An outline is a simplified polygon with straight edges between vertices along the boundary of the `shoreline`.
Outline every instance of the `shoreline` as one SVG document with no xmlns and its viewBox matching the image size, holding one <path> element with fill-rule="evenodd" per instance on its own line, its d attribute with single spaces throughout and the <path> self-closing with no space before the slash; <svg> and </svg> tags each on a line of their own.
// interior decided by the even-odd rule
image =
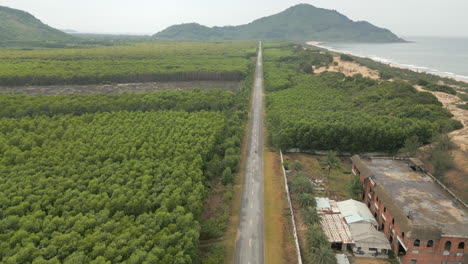
<svg viewBox="0 0 468 264">
<path fill-rule="evenodd" d="M 383 58 L 376 57 L 370 56 L 360 55 L 347 51 L 335 49 L 334 48 L 323 45 L 326 42 L 312 41 L 304 43 L 310 46 L 314 46 L 334 52 L 352 55 L 353 56 L 370 59 L 383 64 L 387 65 L 391 67 L 410 70 L 419 73 L 424 73 L 436 75 L 440 77 L 449 78 L 461 82 L 468 83 L 468 76 L 465 76 L 449 72 L 445 72 L 435 69 L 431 69 L 427 67 L 420 66 L 414 65 L 410 65 L 396 62 Z"/>
</svg>

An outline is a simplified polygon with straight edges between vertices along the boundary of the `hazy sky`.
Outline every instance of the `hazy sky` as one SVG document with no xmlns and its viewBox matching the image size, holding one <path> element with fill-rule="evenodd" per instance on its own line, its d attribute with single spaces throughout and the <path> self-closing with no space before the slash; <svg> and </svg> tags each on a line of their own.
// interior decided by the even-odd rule
<svg viewBox="0 0 468 264">
<path fill-rule="evenodd" d="M 0 0 L 0 5 L 7 6 L 28 11 L 45 23 L 53 27 L 61 29 L 72 29 L 83 32 L 153 34 L 171 25 L 189 22 L 196 22 L 209 26 L 235 25 L 244 24 L 258 18 L 279 12 L 293 5 L 301 3 L 309 3 L 321 8 L 335 9 L 354 20 L 366 20 L 378 26 L 388 28 L 398 35 L 437 36 L 468 36 L 468 0 L 298 0 L 179 0 L 29 0 Z"/>
</svg>

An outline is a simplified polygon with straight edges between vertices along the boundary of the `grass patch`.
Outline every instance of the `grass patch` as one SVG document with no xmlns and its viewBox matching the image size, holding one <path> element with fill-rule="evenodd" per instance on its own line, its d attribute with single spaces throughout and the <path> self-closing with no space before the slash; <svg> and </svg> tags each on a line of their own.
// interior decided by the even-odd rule
<svg viewBox="0 0 468 264">
<path fill-rule="evenodd" d="M 264 203 L 265 246 L 265 263 L 279 264 L 282 263 L 297 263 L 297 260 L 291 231 L 293 226 L 289 224 L 289 210 L 287 206 L 285 190 L 280 159 L 277 153 L 266 150 L 264 153 Z"/>
<path fill-rule="evenodd" d="M 203 248 L 200 255 L 201 257 L 201 264 L 217 264 L 222 263 L 224 259 L 226 256 L 226 246 L 223 244 L 217 243 L 219 244 L 215 244 L 207 246 Z"/>
<path fill-rule="evenodd" d="M 460 104 L 456 106 L 459 107 L 461 109 L 468 110 L 468 103 L 464 103 L 466 104 Z"/>
<path fill-rule="evenodd" d="M 298 160 L 303 166 L 302 171 L 306 176 L 313 180 L 324 180 L 323 187 L 327 190 L 321 191 L 316 191 L 316 196 L 327 196 L 332 199 L 340 201 L 343 200 L 352 199 L 353 197 L 350 187 L 353 176 L 351 169 L 352 164 L 348 157 L 340 157 L 340 167 L 337 169 L 332 169 L 329 178 L 328 175 L 328 169 L 325 162 L 326 158 L 325 156 L 313 155 L 301 153 L 288 153 L 285 157 L 290 161 Z"/>
</svg>

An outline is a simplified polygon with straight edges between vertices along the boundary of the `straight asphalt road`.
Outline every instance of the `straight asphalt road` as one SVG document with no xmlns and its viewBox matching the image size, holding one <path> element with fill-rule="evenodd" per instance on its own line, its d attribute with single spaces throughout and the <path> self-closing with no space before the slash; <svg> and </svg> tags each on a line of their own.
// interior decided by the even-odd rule
<svg viewBox="0 0 468 264">
<path fill-rule="evenodd" d="M 262 95 L 263 91 L 263 75 L 262 52 L 262 44 L 260 41 L 257 61 L 251 110 L 250 127 L 247 151 L 244 182 L 242 194 L 240 218 L 236 244 L 235 264 L 264 264 L 264 237 L 263 233 L 264 229 L 263 220 L 264 203 L 263 194 L 263 114 L 263 99 Z"/>
</svg>

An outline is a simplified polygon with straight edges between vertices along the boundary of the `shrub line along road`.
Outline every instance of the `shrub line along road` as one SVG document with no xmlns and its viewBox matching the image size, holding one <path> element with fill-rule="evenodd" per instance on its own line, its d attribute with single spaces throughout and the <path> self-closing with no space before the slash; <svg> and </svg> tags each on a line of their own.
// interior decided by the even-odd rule
<svg viewBox="0 0 468 264">
<path fill-rule="evenodd" d="M 264 248 L 263 201 L 263 104 L 262 99 L 263 83 L 262 46 L 260 41 L 257 60 L 253 96 L 251 110 L 250 127 L 248 143 L 244 182 L 241 203 L 239 227 L 237 236 L 235 260 L 236 264 L 264 264 Z"/>
</svg>

